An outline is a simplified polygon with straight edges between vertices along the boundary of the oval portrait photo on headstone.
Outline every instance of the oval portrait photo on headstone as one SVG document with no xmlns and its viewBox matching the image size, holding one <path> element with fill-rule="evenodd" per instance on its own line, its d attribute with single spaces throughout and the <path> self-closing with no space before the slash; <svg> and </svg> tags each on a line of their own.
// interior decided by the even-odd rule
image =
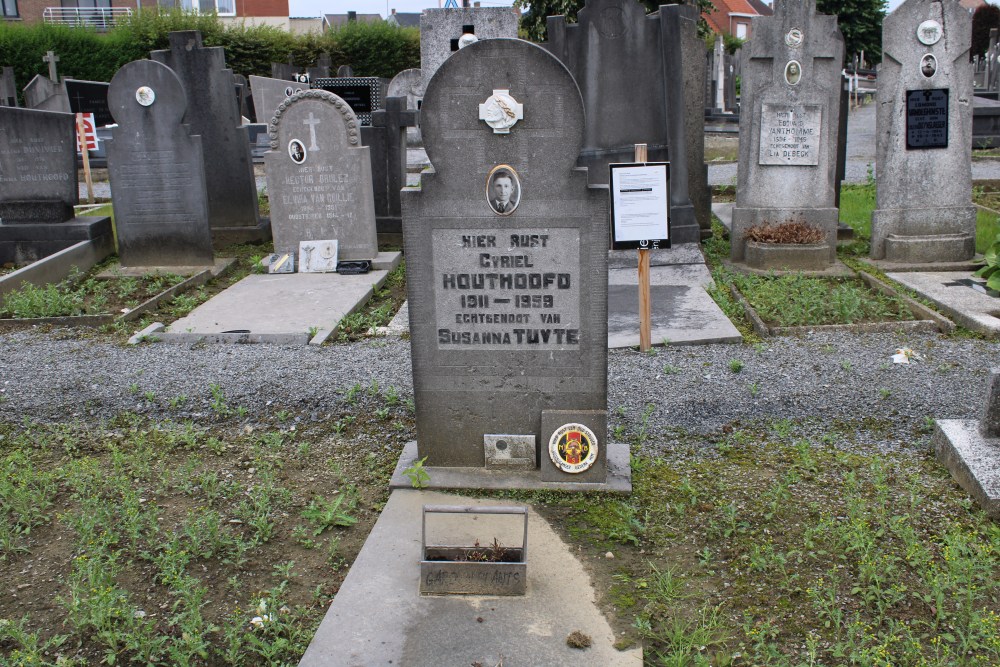
<svg viewBox="0 0 1000 667">
<path fill-rule="evenodd" d="M 513 168 L 508 165 L 498 165 L 489 172 L 486 183 L 487 193 L 487 200 L 490 207 L 496 214 L 505 216 L 512 214 L 519 204 L 521 193 L 521 187 L 519 178 Z"/>
<path fill-rule="evenodd" d="M 306 159 L 306 151 L 303 143 L 300 140 L 294 139 L 288 143 L 288 153 L 292 161 L 297 164 L 302 164 Z"/>
<path fill-rule="evenodd" d="M 598 454 L 598 444 L 596 436 L 591 429 L 581 423 L 568 423 L 555 430 L 549 441 L 549 452 L 552 462 L 562 471 L 573 474 L 586 471 L 596 462 Z"/>
<path fill-rule="evenodd" d="M 789 85 L 796 85 L 799 83 L 801 76 L 801 65 L 797 60 L 792 60 L 787 63 L 784 74 L 784 78 Z"/>
</svg>

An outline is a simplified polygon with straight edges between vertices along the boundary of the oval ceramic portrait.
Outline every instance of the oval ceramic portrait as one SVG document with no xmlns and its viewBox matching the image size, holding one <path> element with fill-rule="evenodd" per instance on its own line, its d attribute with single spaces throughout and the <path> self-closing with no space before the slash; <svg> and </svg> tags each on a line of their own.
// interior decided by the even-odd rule
<svg viewBox="0 0 1000 667">
<path fill-rule="evenodd" d="M 793 86 L 798 84 L 801 78 L 801 65 L 798 61 L 792 60 L 787 63 L 784 72 L 784 76 L 786 83 Z"/>
<path fill-rule="evenodd" d="M 513 168 L 508 165 L 498 165 L 489 172 L 486 181 L 486 193 L 488 205 L 494 213 L 505 216 L 512 214 L 519 204 L 521 193 L 521 187 L 518 175 Z"/>
<path fill-rule="evenodd" d="M 926 54 L 921 58 L 920 70 L 923 75 L 928 78 L 932 77 L 936 72 L 938 64 L 936 58 L 933 54 Z"/>
<path fill-rule="evenodd" d="M 148 107 L 154 103 L 156 96 L 154 90 L 147 86 L 142 86 L 136 90 L 136 100 L 141 106 Z"/>
<path fill-rule="evenodd" d="M 302 142 L 296 139 L 292 139 L 288 145 L 288 154 L 292 161 L 297 164 L 302 164 L 306 159 L 306 151 Z"/>
</svg>

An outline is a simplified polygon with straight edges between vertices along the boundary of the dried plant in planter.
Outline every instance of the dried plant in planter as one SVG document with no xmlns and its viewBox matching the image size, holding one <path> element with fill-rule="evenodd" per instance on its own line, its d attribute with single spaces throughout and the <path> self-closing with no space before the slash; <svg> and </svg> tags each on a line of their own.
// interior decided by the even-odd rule
<svg viewBox="0 0 1000 667">
<path fill-rule="evenodd" d="M 813 244 L 822 243 L 825 238 L 824 231 L 800 221 L 790 220 L 782 223 L 766 223 L 752 226 L 746 229 L 744 236 L 745 241 L 775 244 Z"/>
</svg>

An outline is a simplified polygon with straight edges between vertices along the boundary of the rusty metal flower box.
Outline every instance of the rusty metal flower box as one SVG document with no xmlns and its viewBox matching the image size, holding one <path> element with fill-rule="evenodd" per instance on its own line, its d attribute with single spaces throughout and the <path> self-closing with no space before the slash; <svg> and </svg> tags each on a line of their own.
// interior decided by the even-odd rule
<svg viewBox="0 0 1000 667">
<path fill-rule="evenodd" d="M 511 595 L 525 595 L 526 588 L 528 507 L 498 506 L 468 506 L 424 505 L 422 516 L 422 559 L 420 563 L 420 594 Z M 427 544 L 427 518 L 428 514 L 489 515 L 519 515 L 523 517 L 523 537 L 520 547 L 501 546 L 495 539 L 493 543 L 469 545 Z"/>
</svg>

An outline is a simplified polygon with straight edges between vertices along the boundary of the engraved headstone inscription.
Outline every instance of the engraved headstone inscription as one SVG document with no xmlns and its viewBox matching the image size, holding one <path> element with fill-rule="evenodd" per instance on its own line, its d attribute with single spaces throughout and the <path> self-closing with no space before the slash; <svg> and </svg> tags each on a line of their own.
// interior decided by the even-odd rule
<svg viewBox="0 0 1000 667">
<path fill-rule="evenodd" d="M 417 423 L 417 449 L 430 466 L 483 468 L 494 458 L 498 442 L 531 442 L 538 453 L 541 479 L 604 483 L 606 475 L 607 307 L 608 194 L 604 188 L 588 186 L 586 171 L 575 168 L 584 130 L 584 111 L 578 87 L 564 66 L 541 47 L 519 40 L 494 39 L 471 43 L 446 60 L 429 83 L 421 110 L 424 144 L 434 170 L 423 172 L 420 187 L 401 192 Z M 519 474 L 517 467 L 500 466 L 506 474 Z"/>
<path fill-rule="evenodd" d="M 788 0 L 776 5 L 775 15 L 753 19 L 753 39 L 743 47 L 738 182 L 731 231 L 731 260 L 743 263 L 745 256 L 744 234 L 749 227 L 795 221 L 821 230 L 825 252 L 819 253 L 810 248 L 802 264 L 821 271 L 835 261 L 838 214 L 836 203 L 837 173 L 837 145 L 841 103 L 841 71 L 845 45 L 835 17 L 816 13 L 815 0 Z"/>
<path fill-rule="evenodd" d="M 247 130 L 243 126 L 234 91 L 233 72 L 225 67 L 225 55 L 223 47 L 203 47 L 200 31 L 178 31 L 169 34 L 170 50 L 153 51 L 150 59 L 167 65 L 176 73 L 184 87 L 188 102 L 183 122 L 190 127 L 192 133 L 201 137 L 209 201 L 209 219 L 212 230 L 228 230 L 227 238 L 248 240 L 262 235 L 259 218 L 256 187 Z"/>
<path fill-rule="evenodd" d="M 671 237 L 675 243 L 700 241 L 700 232 L 689 192 L 684 69 L 703 57 L 695 52 L 685 63 L 681 39 L 682 28 L 696 30 L 695 23 L 681 19 L 694 8 L 666 7 L 658 14 L 647 16 L 643 5 L 636 0 L 588 0 L 578 15 L 578 24 L 568 24 L 562 16 L 547 17 L 549 41 L 546 47 L 566 65 L 580 86 L 586 110 L 586 133 L 578 165 L 588 167 L 591 183 L 608 184 L 609 164 L 632 162 L 635 143 L 646 143 L 650 162 L 671 161 Z"/>
<path fill-rule="evenodd" d="M 968 261 L 975 255 L 976 209 L 972 203 L 972 170 L 973 75 L 969 63 L 971 16 L 956 0 L 908 0 L 886 17 L 883 26 L 883 57 L 878 74 L 876 126 L 876 207 L 872 214 L 871 258 L 899 264 L 924 264 Z"/>
<path fill-rule="evenodd" d="M 191 135 L 189 128 L 181 124 L 188 102 L 183 86 L 174 72 L 163 64 L 148 59 L 127 63 L 113 77 L 107 96 L 117 126 L 107 144 L 108 163 L 121 265 L 126 267 L 209 266 L 213 264 L 212 240 L 208 219 L 208 204 L 201 137 Z"/>
<path fill-rule="evenodd" d="M 369 148 L 362 146 L 358 119 L 346 102 L 332 93 L 320 90 L 307 90 L 293 95 L 278 106 L 269 125 L 271 149 L 264 157 L 271 208 L 272 230 L 275 251 L 280 254 L 298 252 L 300 242 L 320 239 L 337 240 L 339 259 L 345 261 L 374 259 L 378 255 Z"/>
<path fill-rule="evenodd" d="M 108 103 L 108 94 L 109 84 L 104 82 L 97 82 L 69 79 L 65 79 L 64 83 L 68 97 L 71 113 L 93 113 L 96 127 L 103 127 L 115 122 L 110 111 Z"/>
</svg>

